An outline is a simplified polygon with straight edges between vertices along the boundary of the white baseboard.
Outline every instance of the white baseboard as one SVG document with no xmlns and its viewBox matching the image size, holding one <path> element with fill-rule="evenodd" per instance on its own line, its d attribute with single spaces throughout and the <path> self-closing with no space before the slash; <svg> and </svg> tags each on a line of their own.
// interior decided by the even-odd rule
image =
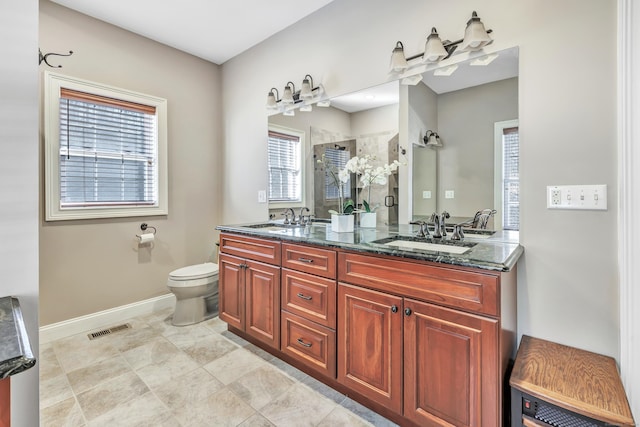
<svg viewBox="0 0 640 427">
<path fill-rule="evenodd" d="M 175 297 L 173 293 L 106 310 L 56 323 L 40 327 L 39 332 L 39 343 L 44 344 L 59 339 L 100 328 L 114 325 L 122 321 L 138 316 L 148 314 L 168 308 L 175 307 Z"/>
</svg>

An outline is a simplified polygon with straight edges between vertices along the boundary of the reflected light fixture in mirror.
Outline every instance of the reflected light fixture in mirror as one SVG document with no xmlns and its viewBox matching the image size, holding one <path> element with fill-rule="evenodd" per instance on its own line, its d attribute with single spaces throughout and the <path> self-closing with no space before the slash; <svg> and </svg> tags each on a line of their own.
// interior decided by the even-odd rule
<svg viewBox="0 0 640 427">
<path fill-rule="evenodd" d="M 471 19 L 467 23 L 464 38 L 452 42 L 448 40 L 442 41 L 435 27 L 433 27 L 429 36 L 425 44 L 425 51 L 407 58 L 404 53 L 404 48 L 402 42 L 398 41 L 392 52 L 390 68 L 390 73 L 402 73 L 411 68 L 410 62 L 417 58 L 422 58 L 421 64 L 435 64 L 443 60 L 449 58 L 455 51 L 459 44 L 461 47 L 460 52 L 476 51 L 493 42 L 489 34 L 493 30 L 486 30 L 483 24 L 475 11 L 473 11 Z"/>
<path fill-rule="evenodd" d="M 427 147 L 433 147 L 431 148 L 441 147 L 443 146 L 440 139 L 439 135 L 435 132 L 431 130 L 427 130 L 423 139 L 424 142 Z"/>
</svg>

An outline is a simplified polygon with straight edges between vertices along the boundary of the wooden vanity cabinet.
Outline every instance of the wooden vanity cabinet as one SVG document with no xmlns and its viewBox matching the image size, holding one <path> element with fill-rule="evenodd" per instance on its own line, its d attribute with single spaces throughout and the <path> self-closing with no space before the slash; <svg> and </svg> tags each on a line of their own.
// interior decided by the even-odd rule
<svg viewBox="0 0 640 427">
<path fill-rule="evenodd" d="M 278 349 L 280 344 L 280 242 L 233 235 L 221 234 L 221 240 L 219 262 L 219 317 L 230 325 L 271 347 Z M 271 263 L 260 262 L 253 259 L 270 261 Z M 244 256 L 229 255 L 231 253 Z"/>
<path fill-rule="evenodd" d="M 340 252 L 338 263 L 339 278 L 338 293 L 338 382 L 399 414 L 419 426 L 502 426 L 502 386 L 509 357 L 513 350 L 515 335 L 515 288 L 506 295 L 501 294 L 501 273 L 445 266 L 351 253 Z M 501 307 L 503 302 L 511 305 L 502 324 Z M 474 305 L 476 313 L 467 309 Z M 486 312 L 498 314 L 489 316 Z"/>
<path fill-rule="evenodd" d="M 297 244 L 283 243 L 281 307 L 281 351 L 294 359 L 324 376 L 335 379 L 336 373 L 336 251 L 327 249 Z"/>
</svg>

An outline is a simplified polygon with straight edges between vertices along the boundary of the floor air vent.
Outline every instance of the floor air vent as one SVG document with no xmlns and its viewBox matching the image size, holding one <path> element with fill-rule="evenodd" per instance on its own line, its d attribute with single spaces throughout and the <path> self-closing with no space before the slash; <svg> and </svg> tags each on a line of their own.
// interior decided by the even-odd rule
<svg viewBox="0 0 640 427">
<path fill-rule="evenodd" d="M 130 324 L 127 323 L 106 329 L 95 332 L 88 334 L 89 339 L 91 340 L 105 336 L 120 331 L 131 328 Z"/>
</svg>

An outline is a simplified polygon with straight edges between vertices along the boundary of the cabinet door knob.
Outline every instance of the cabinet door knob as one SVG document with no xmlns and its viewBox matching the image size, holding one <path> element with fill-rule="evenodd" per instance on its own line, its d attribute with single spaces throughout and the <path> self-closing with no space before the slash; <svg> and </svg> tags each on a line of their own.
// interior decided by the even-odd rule
<svg viewBox="0 0 640 427">
<path fill-rule="evenodd" d="M 307 301 L 312 300 L 312 296 L 305 296 L 304 294 L 300 293 L 298 293 L 297 296 L 298 297 L 302 299 L 307 300 Z"/>
<path fill-rule="evenodd" d="M 404 312 L 406 316 L 410 316 L 412 312 L 413 311 L 409 308 L 406 308 L 404 311 Z"/>
<path fill-rule="evenodd" d="M 312 346 L 312 343 L 305 343 L 302 338 L 298 338 L 297 341 L 299 344 L 307 348 Z"/>
<path fill-rule="evenodd" d="M 394 313 L 398 312 L 398 307 L 396 305 L 392 305 L 391 310 Z"/>
</svg>

